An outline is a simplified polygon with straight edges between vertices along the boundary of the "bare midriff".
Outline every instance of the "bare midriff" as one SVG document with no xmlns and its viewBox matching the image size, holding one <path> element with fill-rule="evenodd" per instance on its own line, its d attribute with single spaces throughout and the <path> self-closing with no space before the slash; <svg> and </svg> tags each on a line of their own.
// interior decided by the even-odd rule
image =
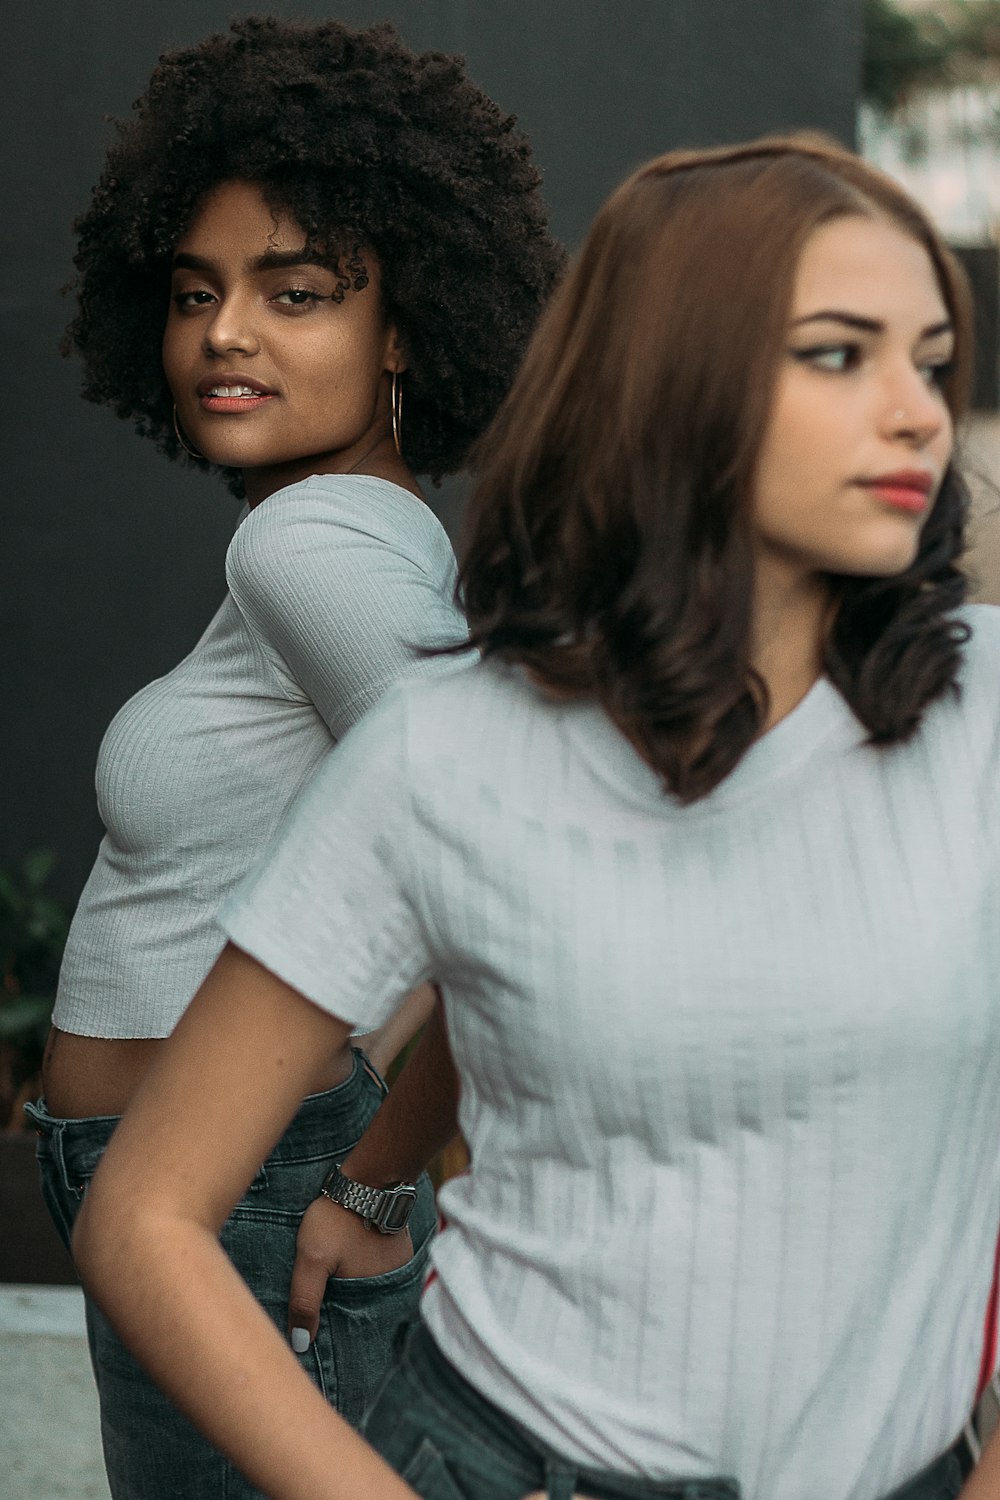
<svg viewBox="0 0 1000 1500">
<path fill-rule="evenodd" d="M 52 1028 L 43 1059 L 42 1082 L 48 1112 L 55 1118 L 79 1119 L 119 1115 L 123 1113 L 163 1043 L 163 1039 L 153 1038 L 132 1039 L 88 1037 Z M 317 1092 L 337 1085 L 349 1076 L 353 1065 L 351 1048 L 347 1045 L 331 1057 L 325 1058 L 307 1092 Z"/>
</svg>

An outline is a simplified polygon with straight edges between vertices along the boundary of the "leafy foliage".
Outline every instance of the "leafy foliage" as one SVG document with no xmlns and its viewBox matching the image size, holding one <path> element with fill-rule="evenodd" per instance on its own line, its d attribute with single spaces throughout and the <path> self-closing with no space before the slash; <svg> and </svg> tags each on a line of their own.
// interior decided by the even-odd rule
<svg viewBox="0 0 1000 1500">
<path fill-rule="evenodd" d="M 887 114 L 904 105 L 913 94 L 925 89 L 1000 79 L 1000 0 L 948 0 L 919 11 L 906 10 L 895 0 L 864 0 L 863 19 L 864 36 L 861 94 L 865 102 Z"/>
<path fill-rule="evenodd" d="M 45 892 L 56 858 L 50 849 L 29 852 L 16 875 L 0 869 L 0 1070 L 0 1127 L 7 1120 L 17 1126 L 15 1105 L 37 1073 L 53 1005 L 60 963 L 68 928 L 68 916 L 63 906 Z"/>
</svg>

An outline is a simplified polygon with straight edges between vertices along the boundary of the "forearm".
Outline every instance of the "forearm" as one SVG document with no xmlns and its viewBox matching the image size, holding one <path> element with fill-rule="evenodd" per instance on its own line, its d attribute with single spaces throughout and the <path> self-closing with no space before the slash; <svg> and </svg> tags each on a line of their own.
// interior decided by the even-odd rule
<svg viewBox="0 0 1000 1500">
<path fill-rule="evenodd" d="M 458 1132 L 459 1084 L 447 1040 L 442 1008 L 438 1001 L 415 1050 L 368 1129 L 342 1164 L 345 1175 L 376 1187 L 400 1181 L 413 1181 L 432 1159 Z"/>
<path fill-rule="evenodd" d="M 99 1216 L 100 1230 L 92 1234 L 85 1203 L 74 1242 L 85 1284 L 132 1350 L 182 1412 L 272 1500 L 355 1500 L 359 1494 L 378 1500 L 413 1500 L 413 1492 L 341 1419 L 313 1385 L 226 1258 L 212 1232 L 200 1226 L 150 1214 L 132 1217 L 122 1233 L 111 1232 L 109 1215 Z"/>
<path fill-rule="evenodd" d="M 1000 1426 L 986 1444 L 979 1462 L 961 1489 L 960 1500 L 1000 1500 Z"/>
<path fill-rule="evenodd" d="M 431 983 L 425 983 L 410 994 L 390 1019 L 375 1031 L 359 1037 L 358 1042 L 378 1072 L 384 1075 L 406 1045 L 427 1022 L 435 1008 L 436 994 Z"/>
</svg>

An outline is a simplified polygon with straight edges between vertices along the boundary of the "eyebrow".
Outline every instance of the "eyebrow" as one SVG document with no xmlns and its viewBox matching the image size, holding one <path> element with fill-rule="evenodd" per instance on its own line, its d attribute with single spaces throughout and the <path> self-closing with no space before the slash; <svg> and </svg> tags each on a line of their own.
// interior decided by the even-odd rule
<svg viewBox="0 0 1000 1500">
<path fill-rule="evenodd" d="M 835 322 L 856 330 L 877 334 L 885 331 L 885 323 L 879 320 L 837 310 L 822 310 L 792 321 L 791 328 L 799 327 L 812 322 L 824 321 Z M 923 328 L 920 335 L 922 341 L 953 332 L 953 324 L 949 318 Z"/>
<path fill-rule="evenodd" d="M 300 266 L 319 266 L 330 269 L 318 253 L 311 252 L 306 246 L 287 251 L 272 251 L 244 262 L 247 269 L 254 272 L 262 272 L 275 269 L 294 268 Z M 172 270 L 190 270 L 209 273 L 218 269 L 217 263 L 210 259 L 179 251 L 172 260 Z"/>
</svg>

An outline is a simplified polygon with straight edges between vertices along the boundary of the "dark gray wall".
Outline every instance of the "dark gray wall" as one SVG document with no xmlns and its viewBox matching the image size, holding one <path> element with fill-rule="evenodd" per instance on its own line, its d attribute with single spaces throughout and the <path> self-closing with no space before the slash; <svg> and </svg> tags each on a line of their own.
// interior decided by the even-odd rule
<svg viewBox="0 0 1000 1500">
<path fill-rule="evenodd" d="M 17 5 L 5 21 L 1 104 L 8 157 L 3 185 L 2 311 L 4 339 L 2 419 L 5 452 L 0 619 L 3 672 L 4 817 L 0 830 L 0 866 L 39 844 L 60 851 L 60 892 L 75 900 L 100 836 L 91 783 L 102 728 L 126 696 L 189 650 L 221 597 L 223 556 L 236 513 L 235 502 L 214 483 L 169 466 L 109 413 L 79 401 L 77 368 L 60 359 L 55 348 L 69 309 L 57 290 L 71 278 L 71 220 L 85 203 L 109 135 L 103 116 L 127 113 L 159 51 L 223 27 L 233 8 L 223 0 L 172 0 L 168 6 L 127 0 L 51 0 L 45 5 Z M 355 25 L 392 18 L 410 45 L 465 52 L 475 79 L 518 116 L 535 143 L 557 232 L 575 244 L 607 191 L 640 160 L 678 144 L 706 144 L 807 124 L 853 139 L 861 0 L 413 0 L 346 0 L 335 13 Z M 286 16 L 331 14 L 324 4 L 269 4 L 256 6 Z M 444 497 L 450 520 L 457 501 Z"/>
</svg>

